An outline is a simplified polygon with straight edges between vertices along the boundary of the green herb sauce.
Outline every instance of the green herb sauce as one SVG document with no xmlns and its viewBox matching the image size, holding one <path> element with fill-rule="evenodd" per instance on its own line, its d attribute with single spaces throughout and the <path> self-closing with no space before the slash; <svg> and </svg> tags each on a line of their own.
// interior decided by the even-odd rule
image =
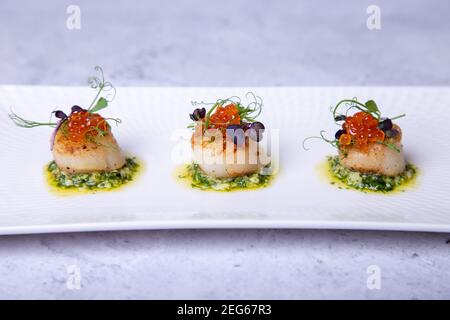
<svg viewBox="0 0 450 320">
<path fill-rule="evenodd" d="M 55 188 L 59 191 L 106 191 L 116 189 L 133 180 L 136 174 L 140 170 L 140 165 L 135 158 L 127 158 L 124 166 L 120 169 L 112 171 L 106 172 L 79 173 L 75 174 L 69 174 L 63 171 L 56 165 L 55 161 L 53 161 L 47 166 L 46 171 L 48 176 L 48 180 L 51 186 Z"/>
<path fill-rule="evenodd" d="M 404 191 L 403 187 L 410 185 L 415 179 L 417 175 L 417 170 L 415 166 L 411 164 L 407 164 L 404 172 L 396 176 L 387 176 L 360 172 L 351 170 L 340 164 L 339 156 L 331 156 L 327 158 L 328 170 L 332 177 L 345 186 L 349 188 L 365 191 L 383 192 L 385 193 L 399 190 Z M 332 182 L 332 184 L 336 184 L 336 182 Z"/>
<path fill-rule="evenodd" d="M 270 185 L 270 184 L 273 179 L 274 175 L 264 175 L 260 173 L 255 173 L 248 175 L 232 178 L 216 178 L 208 176 L 203 172 L 198 164 L 192 163 L 193 164 L 184 165 L 177 174 L 178 178 L 185 181 L 193 188 L 204 190 L 224 192 L 264 188 Z"/>
</svg>

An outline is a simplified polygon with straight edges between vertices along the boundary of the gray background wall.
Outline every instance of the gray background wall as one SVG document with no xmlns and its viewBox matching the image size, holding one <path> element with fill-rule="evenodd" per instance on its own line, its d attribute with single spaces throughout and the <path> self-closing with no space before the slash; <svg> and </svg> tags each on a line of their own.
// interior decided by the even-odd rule
<svg viewBox="0 0 450 320">
<path fill-rule="evenodd" d="M 450 20 L 450 2 L 443 0 L 419 1 L 353 0 L 333 1 L 317 0 L 313 1 L 231 0 L 224 1 L 212 0 L 135 1 L 131 0 L 101 1 L 46 1 L 2 0 L 0 7 L 0 83 L 84 85 L 87 72 L 95 65 L 101 64 L 117 85 L 216 86 L 273 85 L 445 85 L 450 83 Z M 381 8 L 381 30 L 371 31 L 366 28 L 366 9 L 373 3 Z M 77 4 L 81 9 L 81 30 L 66 29 L 66 9 L 69 4 Z"/>
</svg>

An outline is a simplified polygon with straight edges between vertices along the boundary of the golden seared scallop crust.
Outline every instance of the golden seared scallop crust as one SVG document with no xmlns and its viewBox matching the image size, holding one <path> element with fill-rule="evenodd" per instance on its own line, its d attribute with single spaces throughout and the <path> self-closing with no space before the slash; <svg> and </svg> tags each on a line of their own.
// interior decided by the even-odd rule
<svg viewBox="0 0 450 320">
<path fill-rule="evenodd" d="M 96 136 L 91 139 L 84 139 L 80 141 L 72 141 L 59 129 L 56 134 L 53 149 L 53 153 L 54 159 L 59 168 L 65 172 L 70 173 L 80 173 L 99 172 L 110 171 L 122 168 L 125 164 L 125 157 L 123 154 L 111 132 L 109 132 L 103 136 Z"/>
<path fill-rule="evenodd" d="M 367 150 L 362 150 L 355 146 L 350 146 L 340 149 L 340 161 L 343 166 L 349 169 L 365 173 L 371 173 L 389 176 L 395 176 L 402 173 L 405 169 L 406 165 L 405 158 L 401 141 L 402 135 L 400 127 L 394 124 L 394 128 L 400 133 L 394 138 L 388 139 L 384 142 L 391 144 L 391 148 L 384 144 L 374 143 L 369 144 Z"/>
</svg>

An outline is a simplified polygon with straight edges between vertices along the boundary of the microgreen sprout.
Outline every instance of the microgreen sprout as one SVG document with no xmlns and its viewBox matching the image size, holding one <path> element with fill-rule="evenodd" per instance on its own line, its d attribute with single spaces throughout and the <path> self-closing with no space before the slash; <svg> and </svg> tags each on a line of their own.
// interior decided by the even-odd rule
<svg viewBox="0 0 450 320">
<path fill-rule="evenodd" d="M 336 124 L 340 125 L 338 122 L 345 120 L 349 111 L 353 109 L 357 109 L 358 110 L 369 114 L 379 121 L 381 120 L 381 113 L 378 106 L 374 100 L 369 100 L 363 104 L 357 100 L 357 97 L 352 99 L 344 99 L 338 102 L 337 105 L 331 108 L 331 111 Z M 345 114 L 338 113 L 339 108 L 344 104 L 347 108 Z M 390 118 L 391 120 L 395 120 L 406 116 L 406 114 L 403 114 Z"/>
<path fill-rule="evenodd" d="M 49 122 L 39 122 L 28 120 L 25 119 L 19 116 L 11 110 L 11 112 L 8 116 L 14 123 L 16 125 L 23 128 L 32 128 L 42 126 L 56 127 L 57 123 Z"/>
<path fill-rule="evenodd" d="M 96 66 L 94 69 L 100 73 L 100 77 L 95 77 L 95 76 L 88 78 L 88 82 L 91 88 L 98 90 L 96 95 L 92 102 L 87 110 L 91 113 L 97 112 L 107 107 L 109 102 L 110 102 L 115 98 L 116 90 L 112 83 L 105 81 L 103 70 L 100 66 Z M 107 92 L 112 91 L 111 93 L 106 95 L 106 97 L 102 97 L 100 96 L 102 92 Z"/>
<path fill-rule="evenodd" d="M 334 107 L 332 111 L 333 117 L 335 119 L 339 119 L 340 114 L 338 114 L 338 110 L 341 105 L 345 104 L 347 107 L 346 115 L 350 109 L 357 109 L 363 112 L 369 113 L 371 115 L 379 121 L 381 117 L 381 113 L 375 101 L 371 100 L 368 101 L 364 104 L 360 102 L 355 98 L 351 99 L 346 99 L 342 100 Z"/>
<path fill-rule="evenodd" d="M 324 141 L 334 147 L 338 149 L 339 149 L 339 141 L 336 139 L 331 140 L 325 137 L 324 134 L 327 132 L 323 130 L 321 130 L 319 136 L 313 136 L 305 138 L 302 143 L 302 146 L 305 151 L 306 151 L 310 150 L 306 147 L 306 142 L 312 139 L 319 139 Z"/>
<path fill-rule="evenodd" d="M 243 104 L 240 97 L 234 96 L 224 99 L 220 99 L 213 103 L 207 102 L 198 102 L 194 101 L 190 103 L 194 106 L 205 106 L 210 105 L 211 107 L 206 114 L 204 122 L 204 130 L 208 129 L 210 124 L 210 118 L 213 113 L 219 106 L 223 106 L 227 104 L 231 104 L 235 105 L 238 111 L 239 116 L 242 123 L 249 123 L 254 122 L 261 113 L 263 105 L 262 97 L 257 96 L 252 92 L 248 92 L 245 97 L 248 101 L 247 105 Z M 187 127 L 192 128 L 196 125 L 192 124 Z"/>
</svg>

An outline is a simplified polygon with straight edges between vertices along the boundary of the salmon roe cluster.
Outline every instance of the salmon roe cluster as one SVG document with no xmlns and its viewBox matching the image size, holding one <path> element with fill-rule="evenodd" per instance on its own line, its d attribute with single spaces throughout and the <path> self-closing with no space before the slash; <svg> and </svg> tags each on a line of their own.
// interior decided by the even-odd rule
<svg viewBox="0 0 450 320">
<path fill-rule="evenodd" d="M 343 125 L 343 130 L 346 132 L 339 137 L 339 144 L 342 146 L 347 146 L 353 143 L 355 144 L 355 146 L 362 150 L 367 150 L 369 143 L 378 142 L 383 142 L 385 138 L 385 133 L 378 128 L 379 121 L 368 113 L 364 112 L 359 112 L 351 116 L 347 117 Z"/>
<path fill-rule="evenodd" d="M 240 125 L 241 121 L 237 106 L 234 104 L 229 104 L 225 106 L 218 106 L 215 112 L 211 115 L 210 120 L 210 124 L 216 128 L 226 129 L 227 126 L 233 124 Z"/>
<path fill-rule="evenodd" d="M 98 114 L 93 114 L 85 110 L 73 112 L 68 118 L 67 123 L 67 129 L 69 136 L 70 140 L 77 142 L 85 140 L 89 136 L 94 137 L 98 135 L 102 132 L 108 132 L 109 128 L 107 122 L 103 117 Z"/>
</svg>

